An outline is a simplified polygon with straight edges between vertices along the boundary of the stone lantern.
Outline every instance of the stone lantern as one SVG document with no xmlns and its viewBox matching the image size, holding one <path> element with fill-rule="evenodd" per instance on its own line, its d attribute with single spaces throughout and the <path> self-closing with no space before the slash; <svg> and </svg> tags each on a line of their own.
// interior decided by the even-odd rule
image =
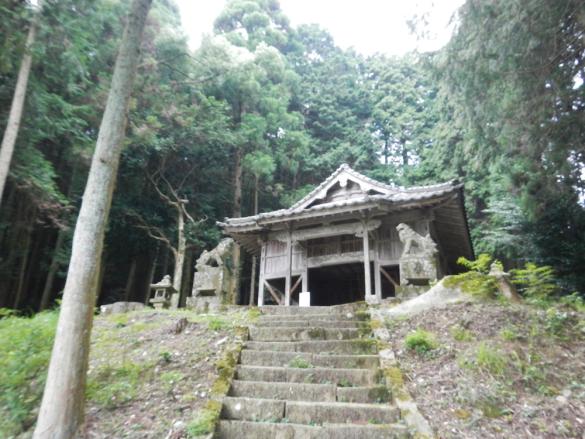
<svg viewBox="0 0 585 439">
<path fill-rule="evenodd" d="M 170 275 L 165 275 L 161 281 L 150 286 L 151 290 L 154 290 L 154 296 L 148 301 L 153 305 L 155 309 L 159 309 L 168 308 L 171 304 L 171 299 L 176 292 L 177 291 L 173 288 Z"/>
</svg>

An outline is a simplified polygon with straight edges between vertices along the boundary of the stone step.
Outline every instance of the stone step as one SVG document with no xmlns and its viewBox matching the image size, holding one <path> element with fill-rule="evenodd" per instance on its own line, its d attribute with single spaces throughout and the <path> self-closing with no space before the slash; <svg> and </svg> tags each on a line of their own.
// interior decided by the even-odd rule
<svg viewBox="0 0 585 439">
<path fill-rule="evenodd" d="M 363 321 L 364 313 L 357 314 L 353 312 L 349 312 L 345 313 L 310 314 L 296 314 L 290 315 L 268 314 L 264 314 L 258 317 L 258 322 L 288 321 L 298 320 L 307 320 L 324 321 L 337 320 L 341 321 L 348 320 L 354 320 Z"/>
<path fill-rule="evenodd" d="M 335 384 L 342 387 L 363 386 L 368 386 L 379 384 L 379 371 L 372 369 L 353 369 L 308 367 L 304 368 L 294 367 L 240 366 L 236 368 L 236 376 L 238 380 L 255 381 L 287 382 L 317 384 Z M 303 366 L 309 364 L 310 363 L 301 363 Z"/>
<path fill-rule="evenodd" d="M 302 320 L 297 319 L 291 320 L 276 319 L 276 320 L 259 321 L 255 326 L 260 327 L 270 327 L 274 328 L 279 327 L 310 327 L 333 328 L 359 328 L 366 325 L 367 323 L 362 321 L 354 320 L 314 320 L 310 319 Z"/>
<path fill-rule="evenodd" d="M 323 401 L 336 402 L 336 386 L 332 384 L 313 384 L 291 383 L 261 382 L 233 380 L 228 396 L 270 399 L 285 400 L 316 401 Z"/>
<path fill-rule="evenodd" d="M 238 420 L 262 422 L 277 422 L 285 420 L 290 423 L 320 425 L 330 423 L 346 423 L 353 424 L 357 423 L 386 424 L 397 422 L 400 414 L 395 406 L 383 405 L 324 402 L 285 401 L 270 399 L 262 399 L 231 397 L 224 397 L 221 415 L 222 419 Z"/>
<path fill-rule="evenodd" d="M 267 351 L 275 351 L 296 352 L 344 354 L 377 354 L 377 346 L 374 339 L 351 339 L 349 340 L 322 340 L 300 341 L 279 341 L 275 342 L 261 341 L 248 341 L 245 346 L 247 349 Z"/>
<path fill-rule="evenodd" d="M 374 403 L 385 403 L 391 401 L 391 395 L 388 389 L 384 386 L 342 387 L 338 387 L 334 384 L 315 384 L 280 382 L 244 381 L 238 379 L 233 381 L 228 396 L 296 401 L 333 402 Z"/>
<path fill-rule="evenodd" d="M 313 306 L 309 307 L 289 306 L 267 305 L 259 307 L 259 310 L 266 315 L 283 315 L 332 314 L 339 314 L 354 313 L 362 307 L 357 304 L 344 304 L 346 305 L 328 306 Z"/>
<path fill-rule="evenodd" d="M 297 358 L 304 360 L 315 367 L 344 368 L 356 368 L 367 369 L 379 367 L 379 359 L 377 355 L 332 355 L 295 352 L 278 352 L 244 349 L 241 352 L 240 362 L 242 365 L 257 366 L 268 366 L 285 367 L 289 365 L 291 361 Z"/>
<path fill-rule="evenodd" d="M 308 327 L 290 327 L 285 327 L 274 328 L 268 327 L 250 327 L 249 332 L 249 338 L 253 341 L 297 341 L 320 340 L 345 340 L 359 337 L 359 330 L 354 328 L 330 328 Z"/>
<path fill-rule="evenodd" d="M 312 426 L 299 424 L 239 421 L 229 420 L 220 420 L 214 438 L 219 439 L 251 438 L 258 439 L 374 439 L 386 438 L 391 439 L 404 439 L 409 437 L 406 427 L 400 424 L 376 425 L 330 424 L 319 426 Z"/>
</svg>

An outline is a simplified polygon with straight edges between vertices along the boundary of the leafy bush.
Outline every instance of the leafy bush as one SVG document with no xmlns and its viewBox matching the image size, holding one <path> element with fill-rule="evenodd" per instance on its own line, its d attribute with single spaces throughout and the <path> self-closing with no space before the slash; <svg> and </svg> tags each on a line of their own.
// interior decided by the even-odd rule
<svg viewBox="0 0 585 439">
<path fill-rule="evenodd" d="M 34 412 L 40 401 L 45 382 L 48 363 L 50 358 L 58 316 L 57 311 L 50 311 L 37 314 L 31 318 L 11 316 L 10 313 L 4 313 L 4 318 L 0 319 L 0 437 L 9 437 L 14 436 L 26 430 L 32 426 L 35 419 Z"/>
<path fill-rule="evenodd" d="M 420 354 L 426 353 L 438 347 L 438 344 L 436 340 L 435 335 L 430 332 L 426 331 L 422 329 L 417 329 L 416 331 L 412 332 L 406 336 L 404 342 L 407 348 L 415 351 Z"/>
<path fill-rule="evenodd" d="M 444 282 L 445 286 L 451 288 L 457 287 L 470 294 L 484 298 L 495 298 L 498 290 L 495 278 L 488 275 L 492 262 L 500 264 L 499 261 L 495 260 L 488 254 L 480 254 L 475 261 L 471 261 L 461 256 L 457 261 L 458 264 L 463 266 L 470 271 L 456 275 L 447 277 Z"/>
<path fill-rule="evenodd" d="M 523 295 L 529 298 L 542 299 L 546 299 L 556 294 L 559 290 L 556 281 L 554 270 L 549 266 L 538 266 L 533 263 L 526 263 L 524 269 L 515 269 L 511 270 L 513 284 L 514 283 Z"/>
</svg>

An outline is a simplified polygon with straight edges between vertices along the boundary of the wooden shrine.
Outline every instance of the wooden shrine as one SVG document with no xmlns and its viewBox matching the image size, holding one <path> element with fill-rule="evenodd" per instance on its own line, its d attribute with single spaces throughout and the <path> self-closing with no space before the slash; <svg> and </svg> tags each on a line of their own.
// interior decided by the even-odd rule
<svg viewBox="0 0 585 439">
<path fill-rule="evenodd" d="M 455 181 L 435 185 L 403 188 L 383 184 L 354 171 L 347 165 L 342 165 L 328 178 L 306 196 L 289 208 L 242 218 L 228 218 L 220 224 L 224 231 L 249 252 L 260 256 L 258 304 L 297 305 L 300 292 L 310 292 L 311 305 L 330 305 L 365 300 L 374 304 L 386 297 L 415 294 L 428 288 L 430 282 L 458 271 L 457 260 L 459 256 L 474 257 L 463 202 L 463 185 Z"/>
</svg>

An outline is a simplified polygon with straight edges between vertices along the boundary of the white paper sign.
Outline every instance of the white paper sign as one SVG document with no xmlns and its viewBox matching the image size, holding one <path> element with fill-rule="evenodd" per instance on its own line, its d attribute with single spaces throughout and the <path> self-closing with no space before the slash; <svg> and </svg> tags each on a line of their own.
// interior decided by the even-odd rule
<svg viewBox="0 0 585 439">
<path fill-rule="evenodd" d="M 299 295 L 299 306 L 302 307 L 310 307 L 310 292 L 301 292 Z"/>
</svg>

